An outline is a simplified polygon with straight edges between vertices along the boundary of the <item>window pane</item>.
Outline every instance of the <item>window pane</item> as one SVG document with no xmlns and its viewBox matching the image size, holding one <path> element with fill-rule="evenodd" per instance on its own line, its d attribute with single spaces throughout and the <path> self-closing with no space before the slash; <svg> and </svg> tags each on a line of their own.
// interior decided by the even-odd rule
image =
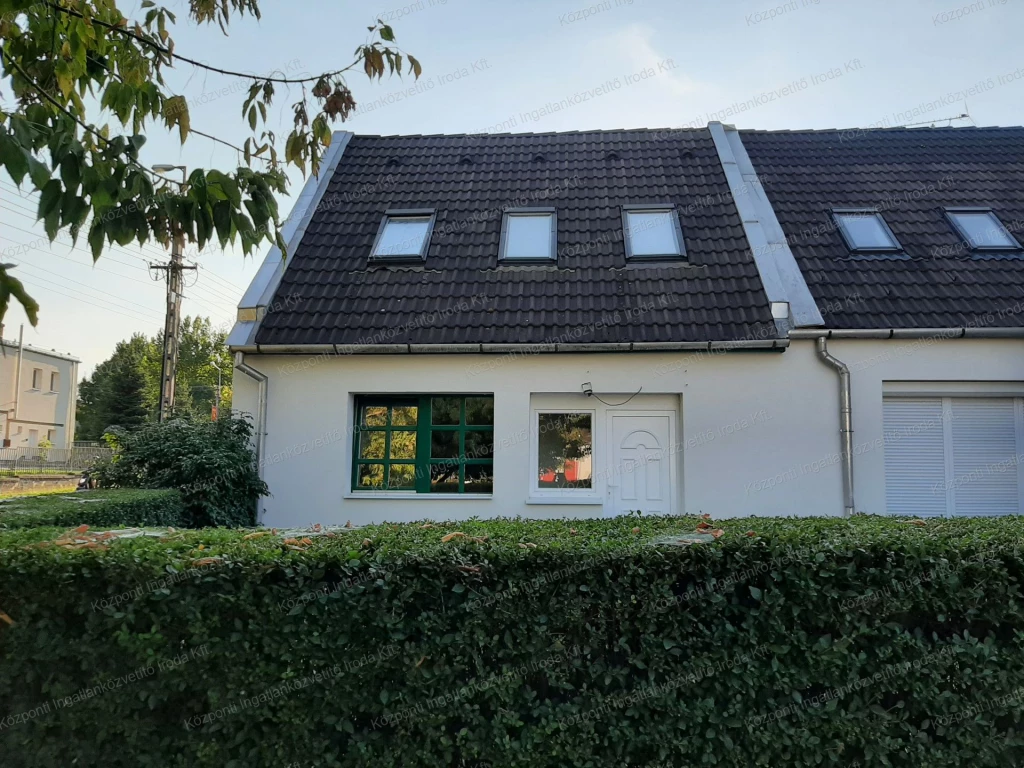
<svg viewBox="0 0 1024 768">
<path fill-rule="evenodd" d="M 398 256 L 409 255 L 420 256 L 429 226 L 430 217 L 389 217 L 386 223 L 373 256 Z"/>
<path fill-rule="evenodd" d="M 461 398 L 433 398 L 432 403 L 432 424 L 437 425 L 458 425 L 460 422 L 460 410 Z"/>
<path fill-rule="evenodd" d="M 444 464 L 433 464 L 430 466 L 431 480 L 430 489 L 431 493 L 459 493 L 459 465 L 456 463 L 446 463 Z"/>
<path fill-rule="evenodd" d="M 493 493 L 493 467 L 490 465 L 467 465 L 464 469 L 465 474 L 464 489 L 464 493 L 483 493 L 488 494 Z"/>
<path fill-rule="evenodd" d="M 407 430 L 395 430 L 391 432 L 390 453 L 390 459 L 415 459 L 416 455 L 417 435 L 415 431 Z"/>
<path fill-rule="evenodd" d="M 379 489 L 384 487 L 384 464 L 361 464 L 358 467 L 357 482 L 358 488 L 372 488 Z"/>
<path fill-rule="evenodd" d="M 392 425 L 397 426 L 417 426 L 418 408 L 414 406 L 395 406 L 392 411 Z"/>
<path fill-rule="evenodd" d="M 1013 248 L 1017 247 L 996 216 L 990 212 L 966 213 L 950 213 L 950 215 L 962 230 L 966 233 L 969 244 L 973 247 L 980 248 Z"/>
<path fill-rule="evenodd" d="M 506 224 L 505 258 L 553 258 L 551 230 L 553 217 L 551 214 L 508 214 Z"/>
<path fill-rule="evenodd" d="M 391 464 L 389 468 L 389 489 L 396 490 L 411 490 L 415 488 L 416 473 L 414 464 Z"/>
<path fill-rule="evenodd" d="M 385 439 L 386 433 L 383 431 L 361 431 L 359 439 L 360 445 L 359 458 L 364 459 L 383 459 L 385 451 Z"/>
<path fill-rule="evenodd" d="M 680 250 L 676 239 L 674 211 L 659 211 L 655 212 L 627 212 L 628 234 L 632 256 L 680 255 Z"/>
<path fill-rule="evenodd" d="M 592 455 L 593 451 L 591 414 L 567 413 L 548 413 L 539 415 L 538 440 L 538 488 L 569 488 L 588 489 L 592 487 Z"/>
<path fill-rule="evenodd" d="M 492 459 L 494 454 L 493 443 L 493 432 L 488 431 L 486 432 L 467 432 L 465 440 L 465 458 L 470 459 Z"/>
<path fill-rule="evenodd" d="M 494 420 L 494 402 L 493 397 L 466 397 L 466 423 L 470 425 L 486 425 L 493 426 Z"/>
<path fill-rule="evenodd" d="M 387 420 L 387 407 L 383 406 L 367 406 L 362 409 L 361 425 L 366 426 L 381 427 L 386 426 Z"/>
<path fill-rule="evenodd" d="M 459 458 L 459 433 L 456 431 L 433 431 L 431 435 L 431 458 L 438 458 L 442 459 L 455 458 Z"/>
<path fill-rule="evenodd" d="M 853 248 L 860 249 L 870 249 L 874 248 L 891 249 L 897 246 L 885 227 L 879 215 L 872 213 L 862 214 L 838 214 L 837 218 L 841 224 Z"/>
</svg>

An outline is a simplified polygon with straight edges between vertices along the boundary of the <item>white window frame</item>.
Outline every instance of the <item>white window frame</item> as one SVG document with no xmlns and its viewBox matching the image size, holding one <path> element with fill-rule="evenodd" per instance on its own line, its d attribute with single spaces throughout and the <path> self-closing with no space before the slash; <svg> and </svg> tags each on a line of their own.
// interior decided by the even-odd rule
<svg viewBox="0 0 1024 768">
<path fill-rule="evenodd" d="M 41 391 L 43 374 L 43 369 L 39 368 L 33 368 L 31 386 L 32 391 Z M 37 381 L 37 375 L 38 377 L 38 384 Z"/>
<path fill-rule="evenodd" d="M 992 252 L 1011 252 L 1023 250 L 1017 239 L 1006 227 L 998 216 L 991 208 L 983 207 L 957 207 L 944 209 L 945 216 L 963 242 L 970 250 Z M 990 221 L 1004 233 L 1011 244 L 1005 245 L 977 245 L 971 239 L 968 233 L 955 218 L 957 214 L 976 215 L 987 215 Z"/>
<path fill-rule="evenodd" d="M 50 386 L 49 393 L 59 393 L 59 371 L 52 371 L 50 374 Z"/>
<path fill-rule="evenodd" d="M 557 215 L 555 207 L 535 207 L 533 208 L 524 208 L 508 209 L 503 213 L 499 250 L 499 262 L 518 263 L 551 263 L 557 261 Z M 550 225 L 550 237 L 549 256 L 542 257 L 509 255 L 507 251 L 510 231 L 510 220 L 516 218 L 548 216 Z"/>
<path fill-rule="evenodd" d="M 371 249 L 369 260 L 373 262 L 424 262 L 427 256 L 434 226 L 436 219 L 436 209 L 389 209 L 384 213 Z M 427 229 L 421 246 L 418 252 L 403 254 L 378 254 L 377 250 L 382 239 L 386 228 L 391 221 L 402 219 L 427 219 Z"/>
<path fill-rule="evenodd" d="M 598 486 L 598 467 L 602 466 L 600 462 L 600 449 L 601 437 L 598 424 L 597 409 L 568 406 L 564 407 L 535 407 L 531 409 L 530 444 L 530 501 L 536 503 L 575 503 L 600 505 L 604 503 L 603 494 Z M 576 488 L 539 488 L 539 421 L 542 414 L 586 414 L 591 416 L 591 469 L 592 473 L 590 489 Z"/>
<path fill-rule="evenodd" d="M 621 206 L 623 240 L 625 246 L 626 260 L 632 262 L 678 260 L 687 258 L 684 237 L 676 205 L 670 204 L 630 205 Z M 644 213 L 653 213 L 668 214 L 671 219 L 678 253 L 658 254 L 634 254 L 632 243 L 632 228 L 630 224 L 630 214 L 641 214 Z"/>
<path fill-rule="evenodd" d="M 895 253 L 902 252 L 903 248 L 881 213 L 875 209 L 869 208 L 832 208 L 832 215 L 844 242 L 850 252 L 867 253 Z M 850 216 L 873 217 L 879 222 L 891 241 L 891 246 L 857 246 L 854 242 L 853 237 L 847 229 L 843 217 Z"/>
</svg>

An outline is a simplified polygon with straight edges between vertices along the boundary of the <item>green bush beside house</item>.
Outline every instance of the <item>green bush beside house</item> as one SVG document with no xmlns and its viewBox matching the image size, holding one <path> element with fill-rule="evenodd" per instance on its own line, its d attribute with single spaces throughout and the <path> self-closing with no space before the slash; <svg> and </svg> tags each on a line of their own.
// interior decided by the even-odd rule
<svg viewBox="0 0 1024 768">
<path fill-rule="evenodd" d="M 96 765 L 113 766 L 574 766 L 1009 766 L 1024 763 L 1021 687 L 1024 683 L 1024 519 L 904 521 L 878 518 L 721 521 L 722 538 L 688 546 L 651 545 L 659 537 L 696 528 L 693 518 L 628 519 L 382 526 L 288 539 L 267 531 L 185 531 L 80 551 L 39 544 L 42 529 L 0 534 L 0 606 L 12 623 L 0 624 L 0 764 L 7 766 Z"/>
<path fill-rule="evenodd" d="M 94 528 L 112 528 L 126 526 L 186 527 L 189 521 L 179 492 L 175 490 L 129 490 L 106 489 L 80 492 L 73 492 L 9 498 L 0 502 L 0 531 L 51 526 L 65 528 L 87 525 Z"/>
</svg>

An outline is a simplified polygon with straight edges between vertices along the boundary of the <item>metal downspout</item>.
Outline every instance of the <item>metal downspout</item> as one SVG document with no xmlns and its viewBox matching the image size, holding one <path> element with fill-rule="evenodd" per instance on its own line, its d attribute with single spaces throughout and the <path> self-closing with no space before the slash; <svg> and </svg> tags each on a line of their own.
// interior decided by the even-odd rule
<svg viewBox="0 0 1024 768">
<path fill-rule="evenodd" d="M 849 517 L 854 513 L 853 458 L 853 439 L 852 418 L 851 377 L 849 367 L 828 352 L 827 339 L 820 335 L 817 339 L 817 352 L 821 360 L 838 372 L 840 381 L 840 420 L 841 456 L 843 476 L 844 516 Z"/>
<path fill-rule="evenodd" d="M 266 430 L 267 396 L 268 378 L 265 374 L 253 368 L 244 362 L 244 354 L 236 351 L 235 358 L 235 368 L 250 377 L 258 383 L 258 400 L 255 429 L 256 433 L 256 456 L 259 474 L 263 478 L 263 459 Z"/>
</svg>

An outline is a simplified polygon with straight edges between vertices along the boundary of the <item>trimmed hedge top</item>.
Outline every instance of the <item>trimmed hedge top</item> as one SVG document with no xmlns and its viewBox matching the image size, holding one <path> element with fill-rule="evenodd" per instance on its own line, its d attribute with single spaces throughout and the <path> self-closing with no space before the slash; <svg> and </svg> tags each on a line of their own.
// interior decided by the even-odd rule
<svg viewBox="0 0 1024 768">
<path fill-rule="evenodd" d="M 50 526 L 69 527 L 88 525 L 95 527 L 138 526 L 180 526 L 184 524 L 183 510 L 179 492 L 172 490 L 136 490 L 109 489 L 75 492 L 70 492 L 6 498 L 0 501 L 0 531 Z"/>
</svg>

